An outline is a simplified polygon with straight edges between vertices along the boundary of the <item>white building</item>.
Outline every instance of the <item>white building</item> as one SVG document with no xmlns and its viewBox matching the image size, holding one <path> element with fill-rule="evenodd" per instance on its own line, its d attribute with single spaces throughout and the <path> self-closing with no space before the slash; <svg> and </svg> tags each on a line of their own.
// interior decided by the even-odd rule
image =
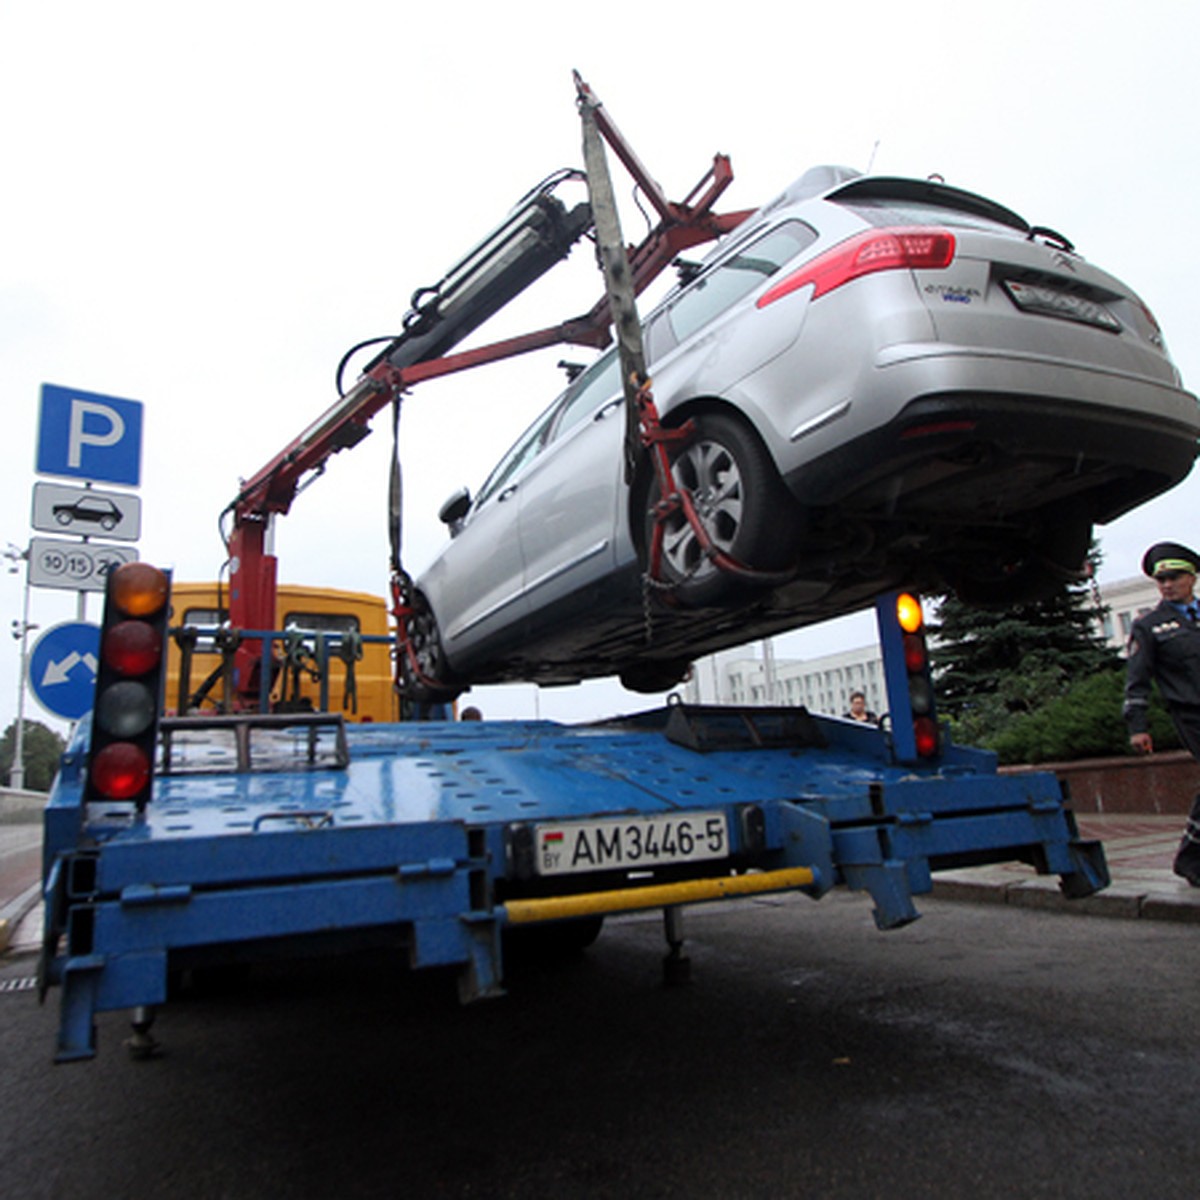
<svg viewBox="0 0 1200 1200">
<path fill-rule="evenodd" d="M 840 715 L 848 711 L 851 692 L 861 690 L 865 694 L 868 709 L 879 714 L 887 710 L 882 658 L 877 644 L 810 659 L 775 659 L 768 641 L 757 646 L 744 646 L 698 661 L 686 691 L 689 702 L 757 706 L 773 704 L 804 707 L 815 713 Z M 1123 651 L 1134 618 L 1158 604 L 1157 586 L 1149 578 L 1135 577 L 1099 587 L 1101 602 L 1108 610 L 1098 628 L 1110 646 Z"/>
<path fill-rule="evenodd" d="M 1100 590 L 1102 603 L 1109 609 L 1102 622 L 1102 631 L 1109 645 L 1123 651 L 1128 640 L 1133 620 L 1157 606 L 1159 599 L 1157 584 L 1143 575 L 1102 586 Z"/>
</svg>

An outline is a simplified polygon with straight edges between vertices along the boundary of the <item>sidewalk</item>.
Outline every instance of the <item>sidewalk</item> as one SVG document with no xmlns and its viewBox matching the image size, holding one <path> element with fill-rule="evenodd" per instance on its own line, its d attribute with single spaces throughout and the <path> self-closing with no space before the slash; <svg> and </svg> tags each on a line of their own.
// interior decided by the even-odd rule
<svg viewBox="0 0 1200 1200">
<path fill-rule="evenodd" d="M 1112 881 L 1110 888 L 1081 900 L 1067 900 L 1059 890 L 1057 876 L 1038 876 L 1031 866 L 1013 863 L 937 873 L 934 878 L 933 898 L 1014 905 L 1080 914 L 1200 923 L 1200 891 L 1174 875 L 1171 866 L 1185 820 L 1176 816 L 1110 815 L 1085 814 L 1077 819 L 1082 837 L 1103 841 Z M 15 896 L 0 894 L 0 918 L 8 916 L 7 950 L 0 937 L 0 963 L 39 951 L 43 911 L 38 885 L 25 882 Z"/>
<path fill-rule="evenodd" d="M 1172 863 L 1187 819 L 1182 816 L 1155 816 L 1136 814 L 1088 814 L 1076 817 L 1082 838 L 1101 840 L 1104 846 L 1112 882 L 1108 888 L 1086 899 L 1068 900 L 1060 893 L 1057 876 L 1038 876 L 1032 867 L 1013 863 L 937 873 L 932 894 L 937 898 L 1004 904 L 1106 916 L 1200 923 L 1200 890 L 1173 874 Z"/>
</svg>

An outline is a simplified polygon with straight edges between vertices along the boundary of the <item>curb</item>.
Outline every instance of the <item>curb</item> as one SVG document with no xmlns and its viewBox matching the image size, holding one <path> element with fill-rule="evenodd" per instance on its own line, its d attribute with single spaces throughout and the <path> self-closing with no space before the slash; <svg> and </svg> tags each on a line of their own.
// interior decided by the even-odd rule
<svg viewBox="0 0 1200 1200">
<path fill-rule="evenodd" d="M 25 917 L 42 900 L 42 886 L 40 882 L 35 882 L 19 895 L 0 908 L 0 955 L 8 950 L 12 936 Z"/>
<path fill-rule="evenodd" d="M 1093 915 L 1125 919 L 1145 919 L 1200 924 L 1200 895 L 1194 898 L 1188 894 L 1174 896 L 1114 885 L 1089 897 L 1069 900 L 1052 880 L 1001 882 L 951 878 L 934 881 L 930 896 L 939 899 L 1013 906 L 1082 915 Z"/>
</svg>

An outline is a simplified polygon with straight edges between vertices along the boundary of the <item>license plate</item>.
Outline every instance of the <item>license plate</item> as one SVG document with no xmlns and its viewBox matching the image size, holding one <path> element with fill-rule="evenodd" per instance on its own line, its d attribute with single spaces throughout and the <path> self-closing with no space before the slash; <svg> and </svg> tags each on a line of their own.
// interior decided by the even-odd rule
<svg viewBox="0 0 1200 1200">
<path fill-rule="evenodd" d="M 643 870 L 666 864 L 706 861 L 728 857 L 729 847 L 726 817 L 722 812 L 693 812 L 682 814 L 535 825 L 537 871 L 541 875 L 558 875 L 608 870 Z"/>
<path fill-rule="evenodd" d="M 1119 332 L 1121 327 L 1119 322 L 1106 307 L 1083 296 L 1046 286 L 1007 280 L 1002 283 L 1006 291 L 1015 304 L 1024 311 L 1059 317 Z"/>
</svg>

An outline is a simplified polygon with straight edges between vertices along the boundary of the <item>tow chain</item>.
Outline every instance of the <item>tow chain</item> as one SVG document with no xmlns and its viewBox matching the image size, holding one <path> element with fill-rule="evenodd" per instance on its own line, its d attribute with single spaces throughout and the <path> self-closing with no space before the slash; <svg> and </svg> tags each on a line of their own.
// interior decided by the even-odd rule
<svg viewBox="0 0 1200 1200">
<path fill-rule="evenodd" d="M 321 677 L 318 659 L 309 646 L 305 633 L 300 630 L 287 630 L 284 641 L 284 675 L 280 703 L 281 711 L 300 711 L 307 703 L 301 694 L 301 676 L 307 673 L 312 682 L 317 683 Z"/>
<path fill-rule="evenodd" d="M 393 380 L 392 448 L 388 506 L 389 512 L 391 615 L 395 623 L 396 648 L 393 683 L 394 691 L 404 700 L 408 700 L 406 682 L 415 682 L 434 691 L 446 691 L 445 686 L 422 671 L 412 640 L 411 622 L 415 616 L 413 581 L 402 565 L 402 519 L 403 493 L 399 453 L 399 428 L 402 394 Z"/>
<path fill-rule="evenodd" d="M 332 653 L 341 659 L 345 667 L 345 679 L 342 702 L 343 710 L 349 708 L 353 715 L 357 715 L 357 690 L 356 663 L 363 658 L 363 643 L 361 633 L 356 630 L 349 630 L 342 634 L 341 640 Z"/>
<path fill-rule="evenodd" d="M 448 691 L 444 683 L 426 674 L 422 668 L 412 641 L 410 623 L 416 612 L 412 599 L 413 585 L 411 578 L 403 569 L 394 567 L 391 578 L 391 589 L 393 605 L 391 614 L 396 624 L 397 655 L 395 664 L 394 683 L 395 690 L 403 697 L 406 693 L 406 680 L 403 667 L 407 663 L 410 680 L 434 691 Z"/>
</svg>

